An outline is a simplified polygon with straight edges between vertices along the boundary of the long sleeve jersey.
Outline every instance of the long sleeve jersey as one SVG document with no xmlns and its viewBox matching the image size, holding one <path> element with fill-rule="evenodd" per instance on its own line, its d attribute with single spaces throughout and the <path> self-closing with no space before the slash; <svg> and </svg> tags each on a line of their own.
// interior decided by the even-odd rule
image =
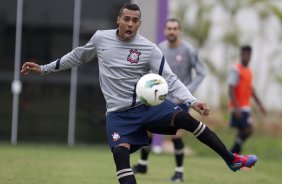
<svg viewBox="0 0 282 184">
<path fill-rule="evenodd" d="M 159 48 L 154 44 L 139 34 L 137 34 L 131 41 L 125 41 L 117 36 L 117 29 L 105 30 L 97 31 L 86 45 L 74 49 L 63 57 L 52 62 L 46 65 L 41 65 L 41 70 L 43 75 L 68 69 L 90 61 L 95 57 L 98 57 L 99 71 L 99 76 L 100 84 L 106 103 L 107 112 L 120 111 L 134 107 L 142 103 L 136 96 L 136 85 L 140 77 L 150 72 L 156 73 L 162 75 L 167 81 L 169 88 L 169 92 L 178 99 L 183 101 L 188 106 L 197 101 L 196 99 L 185 86 L 171 70 Z"/>
<path fill-rule="evenodd" d="M 195 48 L 190 44 L 184 41 L 181 41 L 180 45 L 175 48 L 171 48 L 170 49 L 169 44 L 167 40 L 160 43 L 159 46 L 160 49 L 163 53 L 171 69 L 177 76 L 184 85 L 189 89 L 191 93 L 194 93 L 203 80 L 205 76 L 205 70 L 203 65 L 201 61 L 199 60 L 197 52 Z M 192 73 L 193 69 L 195 72 L 195 76 L 193 79 Z"/>
</svg>

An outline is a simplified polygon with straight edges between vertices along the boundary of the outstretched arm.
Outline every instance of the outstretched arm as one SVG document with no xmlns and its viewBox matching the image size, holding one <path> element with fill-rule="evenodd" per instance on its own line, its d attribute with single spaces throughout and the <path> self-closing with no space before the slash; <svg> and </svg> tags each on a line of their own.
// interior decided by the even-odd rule
<svg viewBox="0 0 282 184">
<path fill-rule="evenodd" d="M 57 59 L 57 60 L 45 65 L 39 65 L 33 62 L 26 62 L 23 64 L 21 72 L 26 75 L 32 72 L 41 74 L 45 75 L 53 72 L 57 72 L 71 68 L 87 62 L 91 60 L 97 55 L 96 50 L 95 44 L 96 36 L 94 35 L 98 34 L 96 32 L 89 42 L 85 45 L 74 49 L 70 52 L 62 57 L 63 58 Z"/>
<path fill-rule="evenodd" d="M 263 114 L 266 114 L 266 111 L 260 100 L 257 95 L 254 88 L 252 90 L 252 95 L 253 97 L 260 109 Z"/>
</svg>

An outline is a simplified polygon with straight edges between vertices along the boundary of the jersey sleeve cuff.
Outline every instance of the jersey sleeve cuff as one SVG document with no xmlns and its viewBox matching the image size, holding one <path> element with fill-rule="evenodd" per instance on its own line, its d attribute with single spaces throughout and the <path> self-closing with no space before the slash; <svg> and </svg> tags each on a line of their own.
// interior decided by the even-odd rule
<svg viewBox="0 0 282 184">
<path fill-rule="evenodd" d="M 41 75 L 43 75 L 43 76 L 48 74 L 48 72 L 46 68 L 47 67 L 43 67 L 46 65 L 40 65 L 41 71 Z"/>
<path fill-rule="evenodd" d="M 194 106 L 192 105 L 198 101 L 197 99 L 191 99 L 193 100 L 188 100 L 184 102 L 185 105 L 190 108 L 190 107 Z"/>
</svg>

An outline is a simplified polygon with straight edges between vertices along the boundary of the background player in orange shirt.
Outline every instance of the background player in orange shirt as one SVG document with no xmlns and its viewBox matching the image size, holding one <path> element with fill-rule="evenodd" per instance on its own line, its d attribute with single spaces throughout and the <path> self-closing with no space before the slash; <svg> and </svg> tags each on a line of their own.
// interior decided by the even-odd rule
<svg viewBox="0 0 282 184">
<path fill-rule="evenodd" d="M 263 114 L 267 113 L 266 112 L 256 93 L 252 84 L 253 79 L 252 72 L 249 66 L 252 50 L 251 46 L 241 46 L 241 59 L 240 63 L 235 64 L 230 71 L 229 78 L 229 94 L 230 98 L 231 118 L 230 122 L 232 127 L 238 128 L 238 133 L 235 140 L 234 144 L 231 149 L 231 152 L 236 153 L 241 153 L 243 144 L 251 135 L 253 130 L 252 121 L 250 117 L 250 112 L 251 110 L 250 105 L 250 101 L 251 97 L 253 97 Z"/>
</svg>

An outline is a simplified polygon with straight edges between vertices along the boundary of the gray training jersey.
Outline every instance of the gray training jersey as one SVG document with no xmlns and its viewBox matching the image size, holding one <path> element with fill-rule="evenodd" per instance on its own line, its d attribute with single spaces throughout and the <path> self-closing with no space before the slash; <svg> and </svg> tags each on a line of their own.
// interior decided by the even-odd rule
<svg viewBox="0 0 282 184">
<path fill-rule="evenodd" d="M 99 67 L 99 74 L 100 84 L 106 103 L 107 112 L 115 111 L 119 111 L 134 107 L 142 103 L 140 101 L 136 96 L 135 87 L 140 77 L 150 72 L 156 73 L 162 75 L 166 80 L 169 86 L 169 91 L 177 98 L 183 101 L 188 106 L 196 102 L 196 98 L 192 96 L 188 89 L 183 85 L 177 77 L 171 70 L 166 62 L 162 53 L 157 46 L 142 36 L 138 34 L 131 41 L 122 41 L 117 35 L 117 30 L 107 30 L 97 31 L 86 45 L 76 48 L 61 58 L 46 65 L 41 66 L 42 75 L 63 70 L 91 61 L 94 57 L 98 57 Z"/>
<path fill-rule="evenodd" d="M 205 76 L 205 72 L 203 64 L 200 61 L 196 50 L 193 46 L 188 43 L 184 41 L 181 41 L 180 45 L 178 47 L 174 48 L 169 48 L 169 44 L 167 40 L 162 42 L 159 45 L 160 50 L 162 51 L 171 69 L 177 76 L 184 85 L 193 93 L 198 87 L 203 80 Z M 196 74 L 196 75 L 193 79 L 192 75 L 192 71 L 195 70 Z"/>
</svg>

